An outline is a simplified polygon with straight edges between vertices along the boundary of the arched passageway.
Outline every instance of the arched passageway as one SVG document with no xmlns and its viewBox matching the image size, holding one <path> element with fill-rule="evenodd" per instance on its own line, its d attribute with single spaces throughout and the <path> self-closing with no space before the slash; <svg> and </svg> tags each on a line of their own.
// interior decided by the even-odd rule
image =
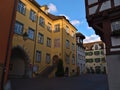
<svg viewBox="0 0 120 90">
<path fill-rule="evenodd" d="M 15 47 L 13 47 L 12 50 L 10 63 L 9 72 L 9 77 L 12 78 L 17 77 L 15 78 L 24 77 L 29 77 L 30 67 L 29 61 L 30 63 L 29 56 L 28 55 L 22 47 L 18 46 Z"/>
</svg>

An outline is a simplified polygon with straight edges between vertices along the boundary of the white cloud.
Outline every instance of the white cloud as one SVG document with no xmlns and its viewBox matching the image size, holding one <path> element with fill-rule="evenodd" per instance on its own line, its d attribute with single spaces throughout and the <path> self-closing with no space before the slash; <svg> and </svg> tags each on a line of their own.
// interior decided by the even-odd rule
<svg viewBox="0 0 120 90">
<path fill-rule="evenodd" d="M 69 20 L 70 19 L 69 16 L 68 16 L 64 14 L 60 14 L 60 16 L 65 16 L 67 20 L 68 19 Z"/>
<path fill-rule="evenodd" d="M 88 26 L 87 29 L 91 29 L 93 28 Z"/>
<path fill-rule="evenodd" d="M 79 20 L 73 20 L 72 19 L 71 24 L 75 25 L 79 25 L 83 23 L 84 22 L 80 22 Z"/>
<path fill-rule="evenodd" d="M 48 5 L 49 10 L 47 11 L 50 12 L 57 12 L 57 9 L 55 5 L 51 3 Z"/>
<path fill-rule="evenodd" d="M 97 35 L 94 34 L 90 36 L 86 36 L 86 39 L 84 39 L 84 43 L 95 42 L 96 41 L 100 41 L 100 37 Z"/>
</svg>

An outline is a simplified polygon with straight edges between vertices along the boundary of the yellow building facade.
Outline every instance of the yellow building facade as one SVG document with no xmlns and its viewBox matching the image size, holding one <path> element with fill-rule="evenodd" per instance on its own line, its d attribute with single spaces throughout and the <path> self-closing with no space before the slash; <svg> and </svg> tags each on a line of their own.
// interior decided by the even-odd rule
<svg viewBox="0 0 120 90">
<path fill-rule="evenodd" d="M 76 71 L 76 28 L 63 16 L 56 16 L 49 13 L 48 12 L 48 8 L 45 4 L 45 6 L 40 6 L 36 1 L 32 0 L 19 0 L 17 11 L 16 20 L 14 31 L 13 42 L 13 46 L 10 64 L 10 69 L 9 76 L 27 76 L 32 77 L 33 73 L 35 73 L 39 74 L 45 70 L 48 66 L 48 68 L 53 65 L 54 61 L 53 60 L 55 56 L 63 60 L 64 71 L 68 71 L 69 76 L 73 75 Z"/>
</svg>

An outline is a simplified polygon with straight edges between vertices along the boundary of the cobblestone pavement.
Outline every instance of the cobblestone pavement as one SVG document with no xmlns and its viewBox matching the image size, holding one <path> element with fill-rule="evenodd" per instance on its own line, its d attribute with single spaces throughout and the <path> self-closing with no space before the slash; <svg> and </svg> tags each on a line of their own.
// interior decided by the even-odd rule
<svg viewBox="0 0 120 90">
<path fill-rule="evenodd" d="M 51 79 L 43 78 L 27 79 L 13 79 L 11 80 L 11 84 L 12 90 L 108 90 L 108 86 L 107 77 L 106 75 L 97 75 L 87 74 L 89 75 L 85 75 L 74 77 L 69 77 L 55 78 Z"/>
</svg>

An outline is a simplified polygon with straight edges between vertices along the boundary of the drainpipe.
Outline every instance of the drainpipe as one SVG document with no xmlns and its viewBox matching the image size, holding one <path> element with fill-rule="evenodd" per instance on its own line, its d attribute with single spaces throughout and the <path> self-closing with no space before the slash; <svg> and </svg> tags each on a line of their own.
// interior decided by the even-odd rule
<svg viewBox="0 0 120 90">
<path fill-rule="evenodd" d="M 66 63 L 64 62 L 65 60 L 64 59 L 64 55 L 63 44 L 64 46 L 63 41 L 63 29 L 64 31 L 63 24 L 63 18 L 62 20 L 62 59 L 64 60 L 63 62 Z M 64 64 L 63 65 L 64 67 Z"/>
<path fill-rule="evenodd" d="M 36 31 L 35 36 L 34 47 L 33 60 L 33 67 L 34 67 L 35 62 L 34 59 L 35 60 L 36 48 L 37 36 L 38 24 L 38 13 L 41 11 L 38 11 L 36 17 Z M 34 77 L 33 69 L 32 67 L 32 77 Z"/>
</svg>

